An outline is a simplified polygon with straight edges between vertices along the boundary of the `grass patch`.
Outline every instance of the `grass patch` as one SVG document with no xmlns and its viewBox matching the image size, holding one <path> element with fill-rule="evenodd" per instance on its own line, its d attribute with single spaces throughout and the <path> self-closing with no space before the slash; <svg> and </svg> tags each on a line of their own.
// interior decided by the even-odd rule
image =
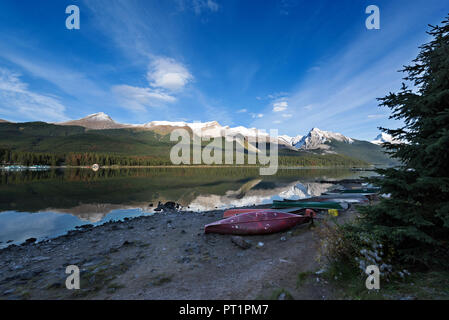
<svg viewBox="0 0 449 320">
<path fill-rule="evenodd" d="M 123 262 L 117 265 L 111 266 L 109 260 L 107 260 L 95 266 L 89 267 L 86 271 L 81 273 L 80 278 L 80 290 L 74 290 L 73 295 L 76 297 L 84 297 L 92 293 L 98 292 L 105 288 L 112 290 L 120 288 L 120 285 L 111 282 L 117 278 L 117 276 L 126 272 L 131 266 L 130 262 Z"/>
<path fill-rule="evenodd" d="M 419 272 L 413 273 L 403 279 L 399 278 L 395 278 L 387 281 L 380 278 L 380 290 L 368 290 L 365 286 L 366 276 L 361 275 L 359 270 L 342 263 L 338 264 L 334 263 L 321 276 L 327 280 L 336 290 L 336 298 L 342 299 L 359 300 L 398 300 L 402 299 L 433 300 L 449 300 L 449 271 L 439 271 Z"/>
<path fill-rule="evenodd" d="M 302 286 L 306 281 L 307 279 L 312 273 L 310 271 L 308 272 L 300 272 L 297 277 L 296 288 L 298 288 Z"/>
<path fill-rule="evenodd" d="M 161 286 L 172 281 L 173 277 L 173 275 L 169 274 L 160 274 L 150 279 L 150 285 L 157 286 Z"/>
<path fill-rule="evenodd" d="M 272 293 L 269 299 L 270 300 L 292 300 L 294 299 L 292 295 L 286 290 L 282 288 L 279 288 Z"/>
</svg>

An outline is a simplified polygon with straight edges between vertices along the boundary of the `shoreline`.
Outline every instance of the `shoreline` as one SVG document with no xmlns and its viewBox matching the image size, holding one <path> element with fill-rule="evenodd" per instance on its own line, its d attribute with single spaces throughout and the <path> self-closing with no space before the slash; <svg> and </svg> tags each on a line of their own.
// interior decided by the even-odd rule
<svg viewBox="0 0 449 320">
<path fill-rule="evenodd" d="M 257 168 L 263 168 L 262 166 L 254 165 L 168 165 L 146 166 L 118 166 L 115 165 L 111 166 L 100 166 L 100 169 L 135 169 L 158 168 Z M 371 171 L 375 170 L 375 166 L 365 167 L 339 166 L 278 166 L 278 170 L 297 169 L 299 170 L 304 169 L 349 169 L 359 171 Z M 92 166 L 49 166 L 49 169 L 33 169 L 36 171 L 44 171 L 54 169 L 88 169 L 92 170 Z M 0 169 L 7 171 L 6 166 L 0 166 Z M 23 171 L 29 170 L 30 169 L 24 166 Z"/>
<path fill-rule="evenodd" d="M 313 284 L 313 294 L 306 288 L 297 291 L 294 286 L 298 272 L 315 271 L 319 266 L 316 261 L 319 239 L 310 224 L 300 225 L 284 232 L 267 235 L 243 236 L 252 246 L 245 250 L 233 243 L 230 235 L 204 234 L 203 225 L 221 219 L 224 209 L 204 212 L 166 212 L 106 223 L 98 226 L 86 225 L 55 238 L 35 243 L 25 243 L 21 245 L 12 245 L 0 250 L 0 260 L 4 262 L 0 267 L 0 299 L 232 299 L 246 299 L 267 298 L 275 290 L 288 287 L 295 298 L 318 299 L 328 298 L 331 293 L 326 289 Z M 65 268 L 69 265 L 78 265 L 81 271 L 81 290 L 69 290 L 65 288 Z M 339 218 L 351 217 L 354 212 L 350 209 Z"/>
</svg>

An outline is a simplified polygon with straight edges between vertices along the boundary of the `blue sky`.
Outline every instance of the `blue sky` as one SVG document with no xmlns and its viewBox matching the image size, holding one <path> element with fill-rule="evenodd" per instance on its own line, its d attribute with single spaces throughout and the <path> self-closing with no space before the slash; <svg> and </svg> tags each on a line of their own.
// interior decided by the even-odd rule
<svg viewBox="0 0 449 320">
<path fill-rule="evenodd" d="M 402 74 L 396 71 L 416 57 L 418 46 L 429 40 L 427 24 L 438 24 L 449 12 L 449 2 L 445 0 L 421 1 L 357 1 L 351 0 L 329 1 L 284 0 L 280 1 L 232 0 L 164 0 L 26 1 L 2 0 L 0 6 L 0 118 L 16 121 L 40 120 L 54 122 L 78 118 L 97 112 L 105 112 L 117 121 L 125 123 L 143 123 L 155 120 L 188 121 L 218 121 L 223 125 L 241 125 L 266 129 L 278 128 L 280 134 L 303 134 L 313 127 L 342 133 L 355 138 L 371 140 L 378 134 L 378 126 L 396 127 L 400 124 L 387 118 L 390 110 L 378 107 L 376 99 L 400 88 Z M 375 3 L 380 9 L 380 30 L 367 30 L 365 26 L 365 7 Z M 80 6 L 81 30 L 67 30 L 65 8 L 71 4 Z"/>
</svg>

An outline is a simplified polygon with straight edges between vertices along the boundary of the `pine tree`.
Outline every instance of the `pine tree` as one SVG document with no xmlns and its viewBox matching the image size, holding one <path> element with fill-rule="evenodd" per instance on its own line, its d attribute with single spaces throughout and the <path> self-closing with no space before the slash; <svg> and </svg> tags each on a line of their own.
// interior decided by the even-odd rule
<svg viewBox="0 0 449 320">
<path fill-rule="evenodd" d="M 384 177 L 371 180 L 381 187 L 382 193 L 390 194 L 390 198 L 381 200 L 379 204 L 362 209 L 362 226 L 376 235 L 396 250 L 398 262 L 426 266 L 436 263 L 449 263 L 449 15 L 440 26 L 430 26 L 431 41 L 420 47 L 420 52 L 411 66 L 405 66 L 402 71 L 407 75 L 403 79 L 411 84 L 412 88 L 403 83 L 399 93 L 391 93 L 380 99 L 380 106 L 386 106 L 392 110 L 391 119 L 403 120 L 404 126 L 397 129 L 379 128 L 404 143 L 398 144 L 385 144 L 386 151 L 402 163 L 399 167 L 386 169 L 377 171 Z"/>
</svg>

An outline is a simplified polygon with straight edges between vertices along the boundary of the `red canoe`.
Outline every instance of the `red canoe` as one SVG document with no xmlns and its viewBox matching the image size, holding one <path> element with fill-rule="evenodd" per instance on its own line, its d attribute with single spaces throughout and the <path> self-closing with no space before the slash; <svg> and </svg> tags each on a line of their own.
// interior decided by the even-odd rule
<svg viewBox="0 0 449 320">
<path fill-rule="evenodd" d="M 312 216 L 299 215 L 271 210 L 258 210 L 260 211 L 248 212 L 212 223 L 205 226 L 205 233 L 233 234 L 242 235 L 247 235 L 268 234 L 282 231 L 290 228 L 298 224 L 310 222 Z"/>
<path fill-rule="evenodd" d="M 224 210 L 223 218 L 226 218 L 238 215 L 245 213 L 261 211 L 272 211 L 274 210 L 269 208 L 267 209 L 229 209 L 225 211 Z M 299 208 L 289 208 L 285 210 L 275 210 L 278 211 L 288 213 L 304 213 L 307 215 L 316 214 L 313 210 L 309 209 Z"/>
</svg>

